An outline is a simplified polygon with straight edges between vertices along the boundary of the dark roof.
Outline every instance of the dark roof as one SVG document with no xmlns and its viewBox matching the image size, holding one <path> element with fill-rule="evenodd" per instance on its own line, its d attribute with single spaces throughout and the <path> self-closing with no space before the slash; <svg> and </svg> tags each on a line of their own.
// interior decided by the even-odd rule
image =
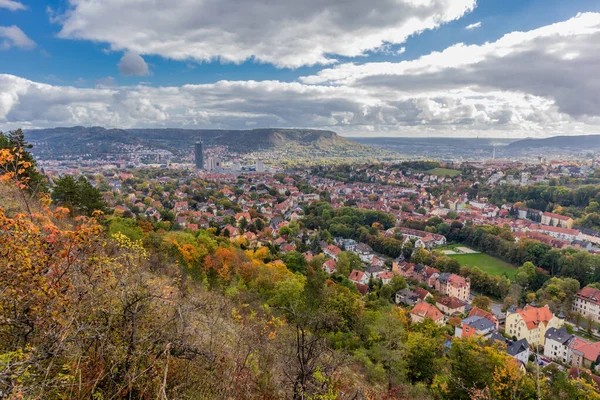
<svg viewBox="0 0 600 400">
<path fill-rule="evenodd" d="M 565 327 L 558 329 L 552 327 L 547 330 L 545 334 L 545 339 L 550 339 L 558 342 L 566 346 L 575 336 L 568 333 Z"/>
<path fill-rule="evenodd" d="M 372 265 L 365 268 L 365 272 L 367 272 L 370 274 L 381 272 L 383 271 L 383 268 L 380 266 L 376 266 Z"/>
<path fill-rule="evenodd" d="M 525 351 L 530 347 L 526 339 L 521 339 L 516 341 L 512 341 L 507 339 L 498 332 L 494 332 L 490 337 L 490 340 L 494 341 L 498 341 L 506 344 L 507 348 L 507 353 L 513 357 Z"/>
<path fill-rule="evenodd" d="M 526 339 L 522 339 L 515 341 L 510 344 L 507 344 L 507 353 L 512 356 L 515 356 L 528 349 L 529 345 Z"/>
<path fill-rule="evenodd" d="M 508 344 L 509 340 L 507 339 L 499 333 L 498 332 L 494 332 L 490 337 L 490 340 L 495 341 L 499 341 Z"/>
<path fill-rule="evenodd" d="M 490 329 L 495 328 L 496 324 L 492 322 L 485 318 L 477 316 L 471 316 L 473 317 L 469 317 L 462 320 L 462 323 L 474 328 L 478 331 L 482 331 Z"/>
</svg>

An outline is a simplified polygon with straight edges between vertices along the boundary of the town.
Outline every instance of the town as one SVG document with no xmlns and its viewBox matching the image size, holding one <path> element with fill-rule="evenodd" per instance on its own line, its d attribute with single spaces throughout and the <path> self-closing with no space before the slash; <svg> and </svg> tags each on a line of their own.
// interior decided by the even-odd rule
<svg viewBox="0 0 600 400">
<path fill-rule="evenodd" d="M 595 368 L 600 360 L 600 286 L 597 282 L 600 271 L 583 265 L 600 259 L 599 205 L 600 195 L 595 161 L 506 161 L 494 159 L 478 162 L 397 161 L 391 163 L 311 165 L 284 168 L 261 161 L 242 167 L 239 162 L 222 163 L 214 151 L 197 142 L 194 148 L 196 164 L 151 165 L 126 165 L 109 161 L 73 169 L 68 163 L 42 161 L 40 165 L 58 188 L 65 176 L 85 176 L 100 192 L 112 215 L 108 217 L 109 232 L 122 232 L 134 239 L 141 239 L 145 224 L 167 231 L 197 232 L 205 229 L 245 249 L 267 248 L 273 256 L 295 271 L 301 271 L 318 256 L 330 279 L 359 293 L 367 301 L 384 298 L 407 310 L 414 324 L 429 319 L 439 326 L 450 328 L 446 345 L 451 346 L 452 339 L 477 335 L 505 344 L 505 351 L 525 369 L 529 361 L 543 367 L 553 363 L 577 376 L 587 370 L 600 382 Z M 561 265 L 561 258 L 574 256 L 580 259 L 571 269 Z M 224 159 L 231 159 L 223 148 L 218 149 Z"/>
</svg>

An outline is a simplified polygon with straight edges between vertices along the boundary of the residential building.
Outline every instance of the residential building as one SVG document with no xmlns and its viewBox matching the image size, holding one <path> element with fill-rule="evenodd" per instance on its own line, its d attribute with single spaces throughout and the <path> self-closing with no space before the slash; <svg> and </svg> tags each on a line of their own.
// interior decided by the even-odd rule
<svg viewBox="0 0 600 400">
<path fill-rule="evenodd" d="M 468 315 L 469 317 L 474 316 L 478 316 L 483 317 L 491 321 L 495 324 L 496 330 L 498 330 L 499 326 L 499 322 L 496 316 L 492 313 L 484 310 L 477 307 L 472 307 Z"/>
<path fill-rule="evenodd" d="M 323 251 L 326 255 L 332 258 L 336 261 L 339 254 L 342 250 L 336 246 L 334 245 L 328 245 Z"/>
<path fill-rule="evenodd" d="M 420 287 L 416 287 L 414 291 L 418 295 L 419 299 L 423 301 L 427 300 L 427 298 L 433 298 L 432 294 L 428 291 L 425 289 Z"/>
<path fill-rule="evenodd" d="M 328 274 L 332 274 L 336 272 L 336 261 L 332 259 L 328 260 L 323 263 L 323 268 Z"/>
<path fill-rule="evenodd" d="M 524 364 L 527 364 L 529 358 L 530 352 L 530 348 L 528 343 L 526 339 L 522 339 L 514 341 L 505 338 L 500 334 L 495 332 L 491 335 L 490 339 L 494 341 L 498 341 L 506 345 L 506 350 L 508 354 Z"/>
<path fill-rule="evenodd" d="M 445 314 L 447 315 L 464 314 L 465 310 L 466 304 L 465 302 L 455 297 L 449 296 L 445 296 L 436 302 L 436 306 Z"/>
<path fill-rule="evenodd" d="M 437 325 L 442 326 L 445 322 L 443 313 L 434 306 L 424 301 L 420 301 L 410 310 L 411 319 L 413 323 L 419 323 L 423 322 L 427 318 L 433 320 Z"/>
<path fill-rule="evenodd" d="M 574 222 L 572 218 L 562 215 L 554 213 L 548 212 L 544 212 L 541 217 L 541 224 L 547 225 L 556 226 L 569 229 L 572 228 Z"/>
<path fill-rule="evenodd" d="M 395 300 L 396 304 L 403 304 L 407 306 L 413 306 L 417 304 L 421 300 L 417 294 L 417 293 L 407 288 L 398 291 L 395 295 Z"/>
<path fill-rule="evenodd" d="M 564 323 L 564 319 L 554 316 L 547 305 L 540 307 L 535 307 L 531 305 L 526 305 L 523 309 L 517 308 L 513 308 L 507 311 L 505 327 L 505 331 L 508 335 L 516 337 L 518 339 L 526 339 L 530 345 L 545 345 L 545 337 L 546 331 L 550 328 L 560 328 Z"/>
<path fill-rule="evenodd" d="M 443 273 L 438 276 L 434 286 L 436 290 L 437 290 L 442 294 L 455 297 L 461 300 L 466 301 L 470 298 L 470 278 L 464 278 L 458 275 L 454 274 L 447 273 Z"/>
<path fill-rule="evenodd" d="M 455 336 L 460 338 L 463 337 L 468 337 L 478 335 L 484 336 L 488 336 L 492 334 L 495 330 L 495 324 L 491 321 L 485 318 L 477 316 L 469 317 L 462 320 L 459 326 L 455 327 Z"/>
<path fill-rule="evenodd" d="M 569 362 L 572 366 L 590 368 L 600 362 L 600 342 L 590 342 L 576 336 L 569 344 Z"/>
<path fill-rule="evenodd" d="M 349 280 L 355 283 L 357 283 L 365 285 L 368 283 L 369 279 L 369 275 L 366 273 L 362 271 L 356 270 L 352 270 L 352 271 L 348 277 Z"/>
<path fill-rule="evenodd" d="M 576 312 L 580 314 L 585 318 L 590 318 L 596 322 L 600 322 L 600 290 L 589 286 L 582 289 L 576 296 L 573 302 L 572 311 Z"/>
<path fill-rule="evenodd" d="M 545 332 L 544 356 L 563 363 L 567 363 L 569 360 L 569 346 L 576 336 L 568 333 L 565 327 L 561 327 L 559 328 L 550 328 Z"/>
</svg>

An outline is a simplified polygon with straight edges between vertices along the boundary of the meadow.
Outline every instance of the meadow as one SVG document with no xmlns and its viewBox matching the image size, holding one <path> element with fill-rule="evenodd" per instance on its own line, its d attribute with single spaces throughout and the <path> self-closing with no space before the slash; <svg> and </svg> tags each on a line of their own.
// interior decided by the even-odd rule
<svg viewBox="0 0 600 400">
<path fill-rule="evenodd" d="M 449 177 L 454 177 L 460 174 L 461 172 L 462 171 L 452 169 L 444 168 L 435 168 L 430 170 L 424 171 L 425 173 L 438 176 Z"/>
<path fill-rule="evenodd" d="M 483 271 L 491 275 L 501 276 L 506 273 L 506 274 L 512 281 L 517 273 L 517 268 L 510 264 L 483 253 L 478 253 L 476 254 L 453 254 L 448 256 L 457 259 L 461 266 L 473 267 L 476 266 Z"/>
</svg>

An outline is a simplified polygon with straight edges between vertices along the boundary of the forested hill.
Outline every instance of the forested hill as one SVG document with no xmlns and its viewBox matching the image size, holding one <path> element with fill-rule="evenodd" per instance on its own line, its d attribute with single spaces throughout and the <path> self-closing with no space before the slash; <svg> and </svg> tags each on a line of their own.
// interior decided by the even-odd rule
<svg viewBox="0 0 600 400">
<path fill-rule="evenodd" d="M 190 151 L 197 140 L 202 140 L 207 146 L 227 146 L 230 151 L 244 153 L 264 150 L 281 149 L 300 152 L 315 152 L 321 156 L 348 154 L 372 153 L 373 149 L 342 137 L 332 131 L 304 129 L 281 129 L 275 128 L 242 130 L 170 129 L 107 129 L 100 127 L 85 127 L 77 126 L 25 131 L 27 140 L 36 144 L 36 153 L 44 158 L 48 155 L 66 155 L 96 153 L 112 153 L 124 145 L 135 144 L 154 149 L 161 149 L 175 152 Z"/>
<path fill-rule="evenodd" d="M 507 148 L 513 150 L 517 150 L 531 148 L 564 148 L 583 149 L 600 148 L 600 135 L 581 135 L 577 136 L 558 136 L 542 139 L 525 139 L 514 142 L 508 145 Z"/>
</svg>

